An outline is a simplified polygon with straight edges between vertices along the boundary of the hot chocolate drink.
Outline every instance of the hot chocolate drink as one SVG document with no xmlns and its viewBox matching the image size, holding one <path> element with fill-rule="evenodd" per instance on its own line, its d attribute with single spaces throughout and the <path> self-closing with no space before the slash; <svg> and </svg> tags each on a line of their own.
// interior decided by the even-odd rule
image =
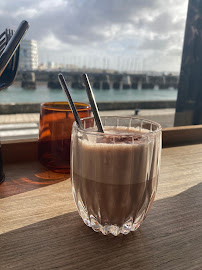
<svg viewBox="0 0 202 270">
<path fill-rule="evenodd" d="M 86 129 L 85 136 L 81 134 L 73 134 L 72 153 L 72 177 L 73 192 L 76 204 L 81 215 L 87 225 L 89 219 L 102 227 L 108 224 L 120 227 L 127 223 L 134 224 L 138 220 L 137 228 L 144 218 L 155 195 L 157 184 L 157 179 L 158 173 L 156 164 L 159 158 L 159 147 L 157 147 L 155 140 L 151 135 L 147 129 L 119 127 L 105 127 L 105 133 L 98 135 L 92 128 Z"/>
</svg>

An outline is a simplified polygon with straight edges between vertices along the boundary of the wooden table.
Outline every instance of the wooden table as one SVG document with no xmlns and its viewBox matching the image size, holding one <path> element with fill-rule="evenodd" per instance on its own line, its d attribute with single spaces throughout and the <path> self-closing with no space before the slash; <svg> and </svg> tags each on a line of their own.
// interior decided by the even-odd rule
<svg viewBox="0 0 202 270">
<path fill-rule="evenodd" d="M 137 231 L 124 236 L 106 236 L 96 233 L 85 225 L 77 213 L 72 196 L 69 175 L 55 174 L 48 171 L 35 160 L 36 156 L 35 148 L 36 142 L 27 143 L 26 147 L 31 153 L 25 162 L 19 161 L 27 156 L 21 152 L 17 163 L 14 157 L 9 151 L 18 151 L 23 147 L 18 144 L 3 145 L 3 155 L 6 162 L 5 166 L 6 180 L 0 187 L 0 269 L 4 270 L 11 269 L 19 270 L 40 269 L 152 269 L 174 269 L 181 270 L 202 269 L 202 148 L 202 144 L 197 144 L 171 147 L 163 149 L 160 179 L 156 199 L 147 218 Z"/>
</svg>

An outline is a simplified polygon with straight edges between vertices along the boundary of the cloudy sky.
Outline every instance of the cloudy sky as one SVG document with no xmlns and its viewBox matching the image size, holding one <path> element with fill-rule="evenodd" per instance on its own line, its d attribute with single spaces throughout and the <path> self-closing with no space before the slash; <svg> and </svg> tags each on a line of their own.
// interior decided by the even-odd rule
<svg viewBox="0 0 202 270">
<path fill-rule="evenodd" d="M 52 61 L 65 64 L 72 63 L 79 65 L 86 65 L 98 67 L 113 68 L 120 70 L 143 70 L 166 71 L 179 71 L 180 67 L 182 49 L 188 0 L 77 0 L 0 0 L 0 28 L 1 32 L 6 28 L 16 29 L 20 22 L 25 18 L 30 24 L 30 29 L 26 35 L 26 39 L 34 39 L 38 41 L 39 58 L 39 62 L 43 62 Z"/>
</svg>

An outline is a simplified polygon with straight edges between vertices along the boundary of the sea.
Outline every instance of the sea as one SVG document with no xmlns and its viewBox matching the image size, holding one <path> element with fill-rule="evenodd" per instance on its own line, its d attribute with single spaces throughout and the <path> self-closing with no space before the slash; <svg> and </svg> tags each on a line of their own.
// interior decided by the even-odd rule
<svg viewBox="0 0 202 270">
<path fill-rule="evenodd" d="M 157 89 L 150 89 L 144 90 L 140 89 L 136 90 L 135 89 L 119 90 L 109 89 L 111 90 L 99 90 L 93 89 L 96 101 L 99 102 L 117 102 L 138 101 L 142 101 L 175 100 L 177 99 L 177 89 L 164 89 L 163 90 Z M 62 89 L 49 89 L 45 84 L 37 86 L 37 88 L 33 90 L 24 89 L 19 86 L 14 84 L 8 88 L 1 91 L 0 94 L 0 103 L 38 103 L 54 101 L 68 101 Z M 88 102 L 88 98 L 85 90 L 75 89 L 69 88 L 73 101 L 78 102 Z"/>
</svg>

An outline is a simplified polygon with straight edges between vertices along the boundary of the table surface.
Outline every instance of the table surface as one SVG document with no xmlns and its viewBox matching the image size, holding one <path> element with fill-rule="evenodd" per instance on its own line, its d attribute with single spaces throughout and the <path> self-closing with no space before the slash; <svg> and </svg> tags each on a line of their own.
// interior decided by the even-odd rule
<svg viewBox="0 0 202 270">
<path fill-rule="evenodd" d="M 6 180 L 0 187 L 0 269 L 13 269 L 17 270 L 32 269 L 158 269 L 190 269 L 202 269 L 202 148 L 202 144 L 191 145 L 168 148 L 163 148 L 160 178 L 156 199 L 147 218 L 137 231 L 124 236 L 106 236 L 96 233 L 85 225 L 77 213 L 72 196 L 69 175 L 58 174 L 47 171 L 37 162 L 18 163 L 5 165 Z"/>
</svg>

